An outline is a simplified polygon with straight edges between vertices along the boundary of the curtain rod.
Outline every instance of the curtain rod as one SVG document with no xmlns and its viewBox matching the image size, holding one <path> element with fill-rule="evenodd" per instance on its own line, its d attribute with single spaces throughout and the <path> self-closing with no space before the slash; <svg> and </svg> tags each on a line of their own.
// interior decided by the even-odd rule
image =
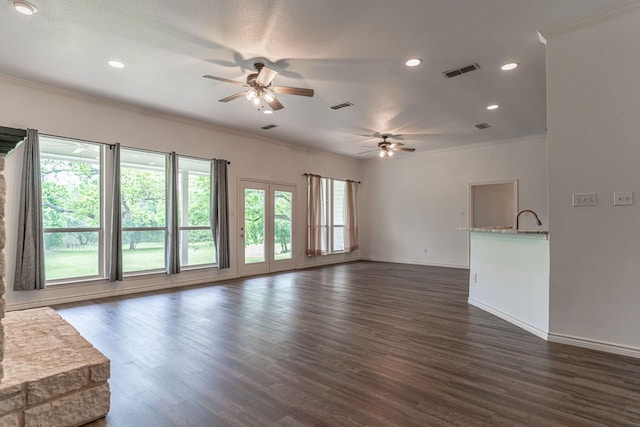
<svg viewBox="0 0 640 427">
<path fill-rule="evenodd" d="M 94 144 L 105 145 L 111 148 L 116 144 L 111 143 L 107 143 L 77 138 L 61 136 L 52 134 L 41 133 L 42 136 L 69 140 L 81 142 Z M 168 154 L 170 153 L 148 149 L 133 147 L 126 146 L 122 146 L 122 148 L 136 150 L 156 154 Z M 191 159 L 208 160 L 205 158 L 190 156 L 182 155 L 178 154 L 179 156 L 193 158 Z M 229 165 L 232 163 L 228 160 L 227 163 Z"/>
<path fill-rule="evenodd" d="M 356 181 L 348 179 L 343 179 L 333 178 L 329 178 L 332 179 L 336 180 L 351 181 L 359 184 L 363 183 L 360 181 Z M 321 176 L 319 175 L 307 173 L 304 173 L 303 176 L 311 176 L 315 175 L 316 176 Z"/>
</svg>

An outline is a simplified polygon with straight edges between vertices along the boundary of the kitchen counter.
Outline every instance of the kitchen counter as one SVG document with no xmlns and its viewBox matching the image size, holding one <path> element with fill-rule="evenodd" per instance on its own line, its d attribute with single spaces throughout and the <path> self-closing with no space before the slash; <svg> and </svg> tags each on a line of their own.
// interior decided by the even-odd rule
<svg viewBox="0 0 640 427">
<path fill-rule="evenodd" d="M 511 227 L 477 227 L 475 228 L 463 227 L 461 228 L 457 228 L 457 230 L 474 232 L 491 233 L 507 234 L 516 235 L 537 235 L 548 236 L 549 232 L 545 230 L 515 230 Z"/>
<path fill-rule="evenodd" d="M 470 258 L 469 303 L 512 323 L 544 339 L 548 339 L 549 315 L 549 244 L 547 231 L 529 230 L 517 230 L 505 228 L 460 228 L 459 230 L 470 231 Z"/>
</svg>

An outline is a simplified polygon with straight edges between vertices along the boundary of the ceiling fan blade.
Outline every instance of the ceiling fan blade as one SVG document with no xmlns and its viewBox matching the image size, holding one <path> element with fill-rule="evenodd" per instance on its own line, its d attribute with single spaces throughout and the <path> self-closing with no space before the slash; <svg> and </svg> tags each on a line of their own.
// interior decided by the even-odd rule
<svg viewBox="0 0 640 427">
<path fill-rule="evenodd" d="M 224 82 L 238 85 L 245 86 L 249 86 L 245 83 L 241 82 L 224 78 L 209 75 L 205 75 L 202 77 L 206 78 Z"/>
<path fill-rule="evenodd" d="M 396 148 L 404 145 L 403 143 L 395 142 L 390 144 L 390 148 Z"/>
<path fill-rule="evenodd" d="M 268 86 L 276 76 L 277 76 L 278 72 L 272 69 L 265 66 L 263 66 L 260 71 L 256 79 L 256 83 L 262 86 Z"/>
<path fill-rule="evenodd" d="M 379 149 L 374 149 L 372 150 L 368 150 L 363 152 L 357 153 L 359 155 L 368 153 L 376 151 L 379 151 Z"/>
<path fill-rule="evenodd" d="M 228 102 L 236 99 L 241 97 L 245 95 L 249 91 L 242 91 L 224 98 L 220 99 L 219 102 Z"/>
<path fill-rule="evenodd" d="M 312 97 L 314 96 L 314 90 L 312 89 L 292 87 L 280 86 L 271 88 L 275 93 L 282 94 L 294 95 Z"/>
<path fill-rule="evenodd" d="M 397 151 L 414 152 L 415 150 L 415 148 L 407 148 L 400 147 L 396 148 L 392 148 L 393 151 Z"/>
<path fill-rule="evenodd" d="M 265 100 L 269 106 L 270 106 L 273 111 L 276 111 L 284 108 L 284 106 L 274 97 L 272 101 L 270 102 L 269 102 Z"/>
</svg>

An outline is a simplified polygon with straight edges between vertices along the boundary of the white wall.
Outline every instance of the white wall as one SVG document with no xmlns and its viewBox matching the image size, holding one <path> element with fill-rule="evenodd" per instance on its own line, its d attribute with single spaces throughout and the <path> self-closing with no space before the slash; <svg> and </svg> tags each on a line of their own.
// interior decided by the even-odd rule
<svg viewBox="0 0 640 427">
<path fill-rule="evenodd" d="M 614 18 L 547 34 L 547 89 L 548 111 L 550 249 L 551 259 L 550 282 L 550 339 L 614 351 L 632 349 L 640 356 L 640 221 L 640 65 L 640 13 L 636 2 Z M 597 192 L 598 206 L 575 208 L 571 205 L 572 193 Z M 636 200 L 633 206 L 612 206 L 613 191 L 634 191 Z"/>
<path fill-rule="evenodd" d="M 542 230 L 547 228 L 546 140 L 544 136 L 528 138 L 463 149 L 419 154 L 405 154 L 386 160 L 375 159 L 365 162 L 360 209 L 366 213 L 362 218 L 363 228 L 368 232 L 362 236 L 362 255 L 367 259 L 409 263 L 461 267 L 468 268 L 468 232 L 457 231 L 455 227 L 466 227 L 468 223 L 468 192 L 470 183 L 501 181 L 519 179 L 519 209 L 528 208 L 537 211 L 543 223 Z M 521 222 L 524 227 L 536 228 L 535 223 L 527 223 L 533 219 L 522 216 Z"/>
<path fill-rule="evenodd" d="M 108 143 L 120 142 L 124 146 L 143 148 L 207 158 L 225 158 L 231 162 L 229 169 L 230 201 L 231 209 L 237 211 L 238 200 L 236 192 L 239 177 L 293 184 L 297 186 L 296 223 L 294 238 L 296 266 L 303 267 L 319 263 L 337 262 L 359 258 L 359 253 L 311 258 L 304 256 L 306 201 L 306 180 L 302 173 L 311 172 L 330 177 L 362 179 L 358 160 L 280 144 L 269 140 L 234 133 L 203 124 L 166 116 L 149 111 L 70 92 L 0 76 L 0 126 L 37 129 L 42 133 Z M 16 245 L 17 206 L 20 189 L 21 149 L 17 149 L 7 158 L 5 176 L 7 180 L 7 239 L 5 252 L 7 259 L 7 309 L 14 309 L 84 298 L 197 283 L 203 283 L 223 277 L 234 277 L 238 271 L 236 263 L 238 249 L 236 216 L 230 216 L 232 267 L 226 270 L 211 269 L 193 272 L 186 272 L 170 277 L 162 274 L 149 277 L 127 279 L 121 283 L 107 284 L 103 282 L 83 283 L 34 292 L 12 292 L 15 254 L 12 250 Z"/>
</svg>

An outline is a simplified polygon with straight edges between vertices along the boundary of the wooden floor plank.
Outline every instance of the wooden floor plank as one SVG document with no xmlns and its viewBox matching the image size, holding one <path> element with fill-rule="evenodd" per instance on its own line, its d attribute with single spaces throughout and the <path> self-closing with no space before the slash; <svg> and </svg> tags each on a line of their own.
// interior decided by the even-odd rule
<svg viewBox="0 0 640 427">
<path fill-rule="evenodd" d="M 179 290 L 57 306 L 57 311 L 112 361 L 112 408 L 106 419 L 94 422 L 90 426 L 298 426 L 309 425 L 346 426 L 449 426 L 627 426 L 640 425 L 640 360 L 547 342 L 467 303 L 468 270 L 369 262 L 351 263 L 235 280 Z"/>
</svg>

